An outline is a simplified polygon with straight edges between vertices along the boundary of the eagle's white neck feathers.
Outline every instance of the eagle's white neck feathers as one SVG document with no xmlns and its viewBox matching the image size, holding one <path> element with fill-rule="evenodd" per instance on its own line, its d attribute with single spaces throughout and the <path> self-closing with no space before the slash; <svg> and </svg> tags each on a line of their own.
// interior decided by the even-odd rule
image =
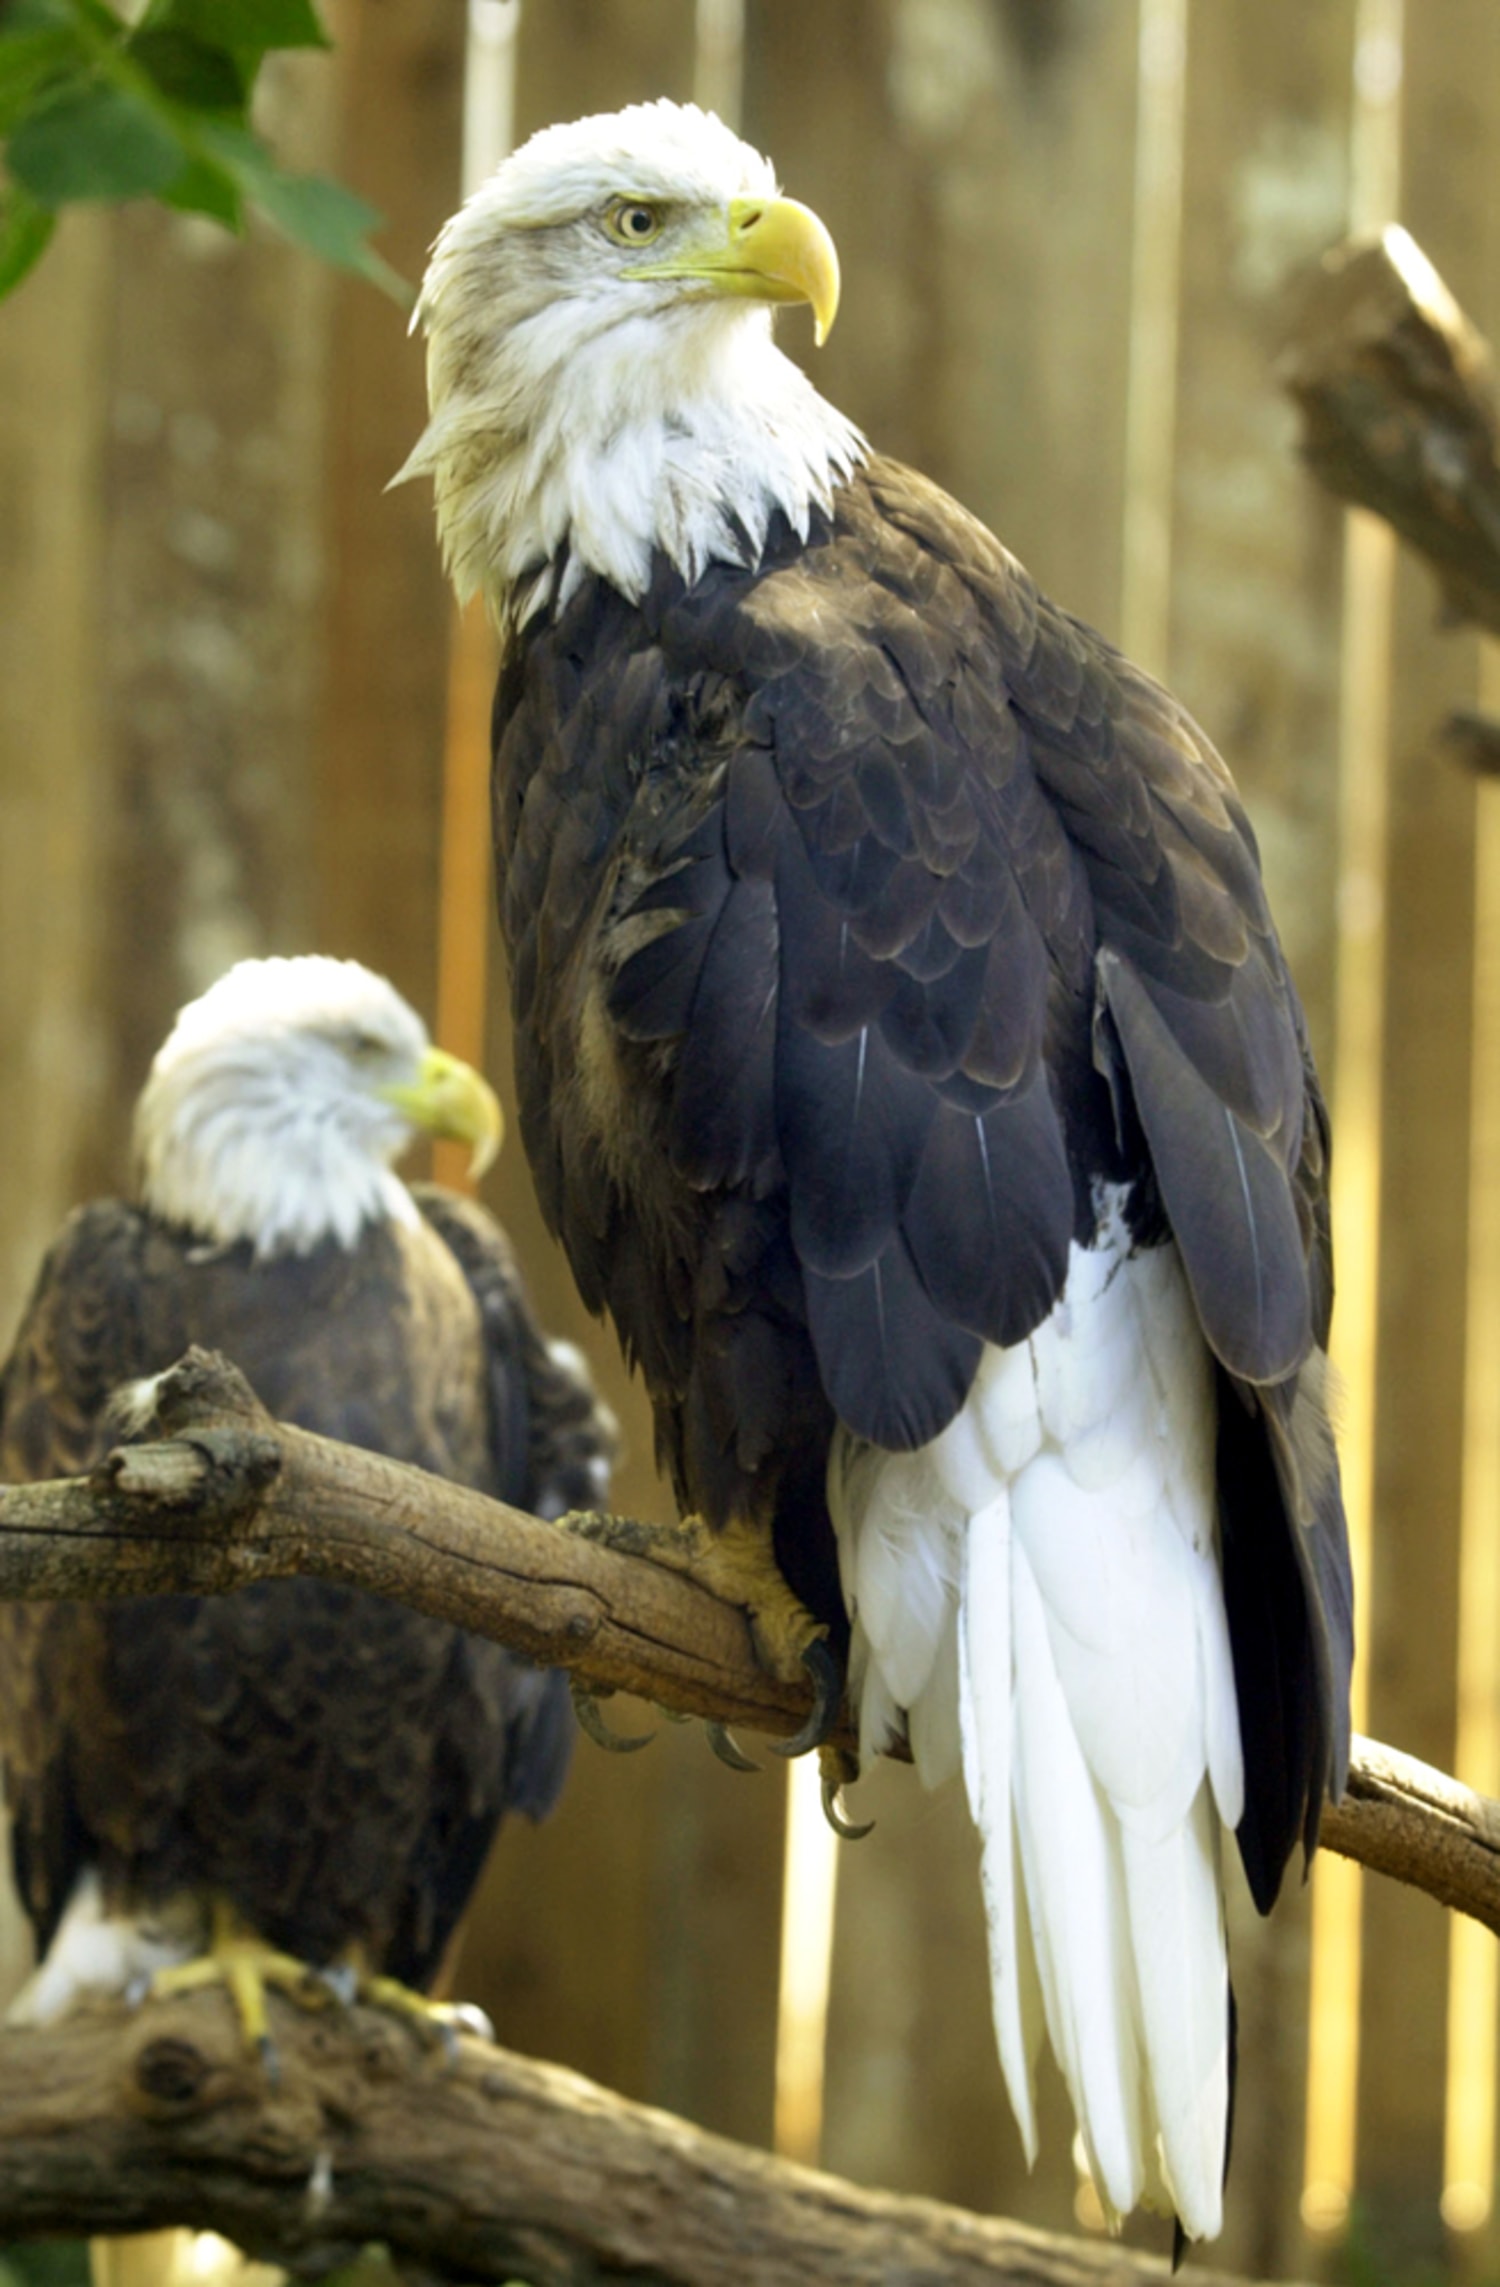
<svg viewBox="0 0 1500 2287">
<path fill-rule="evenodd" d="M 443 229 L 416 313 L 427 332 L 431 421 L 400 476 L 432 475 L 445 562 L 461 598 L 483 591 L 501 615 L 522 622 L 547 599 L 561 601 L 588 571 L 639 601 L 658 550 L 691 582 L 712 562 L 756 563 L 777 510 L 800 537 L 866 451 L 859 433 L 774 345 L 768 307 L 685 294 L 676 282 L 628 280 L 597 227 L 598 210 L 619 192 L 708 205 L 776 190 L 770 165 L 708 114 L 663 102 L 620 113 L 615 140 L 600 145 L 597 120 L 547 130 L 514 155 Z"/>
<path fill-rule="evenodd" d="M 141 1196 L 151 1212 L 217 1246 L 249 1240 L 259 1257 L 306 1253 L 326 1239 L 350 1248 L 368 1223 L 388 1219 L 414 1224 L 418 1215 L 409 1192 L 389 1164 L 412 1140 L 411 1124 L 379 1091 L 382 1081 L 411 1077 L 428 1045 L 425 1027 L 389 984 L 352 962 L 309 958 L 242 962 L 182 1012 L 156 1058 L 135 1110 L 134 1140 Z"/>
</svg>

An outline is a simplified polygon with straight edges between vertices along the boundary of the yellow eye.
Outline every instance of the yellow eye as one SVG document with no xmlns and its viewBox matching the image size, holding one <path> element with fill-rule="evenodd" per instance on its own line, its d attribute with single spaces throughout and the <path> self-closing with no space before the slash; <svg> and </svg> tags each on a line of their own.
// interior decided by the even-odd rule
<svg viewBox="0 0 1500 2287">
<path fill-rule="evenodd" d="M 618 243 L 628 246 L 643 246 L 652 242 L 659 234 L 662 227 L 662 216 L 657 208 L 641 200 L 621 200 L 606 213 L 605 224 L 610 234 Z"/>
</svg>

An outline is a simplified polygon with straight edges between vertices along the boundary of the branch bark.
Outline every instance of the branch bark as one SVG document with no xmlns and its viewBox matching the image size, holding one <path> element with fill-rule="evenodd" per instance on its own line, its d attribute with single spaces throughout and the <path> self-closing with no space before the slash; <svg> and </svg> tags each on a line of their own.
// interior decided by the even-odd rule
<svg viewBox="0 0 1500 2287">
<path fill-rule="evenodd" d="M 183 2223 L 216 2230 L 265 2259 L 309 2265 L 383 2240 L 399 2263 L 490 2282 L 524 2278 L 540 2287 L 592 2287 L 626 2275 L 641 2287 L 772 2287 L 814 2278 L 826 2287 L 918 2279 L 927 2287 L 1142 2287 L 1165 2278 L 1165 2265 L 1111 2246 L 1072 2242 L 918 2199 L 869 2191 L 734 2144 L 603 2090 L 576 2075 L 465 2038 L 450 2061 L 382 2013 L 360 2008 L 306 2012 L 276 1998 L 277 2085 L 244 2049 L 222 1996 L 204 1993 L 138 2010 L 84 2013 L 46 2032 L 0 2032 L 0 2236 L 56 2232 L 118 2233 Z M 1185 2272 L 1206 2285 L 1223 2275 Z"/>
<path fill-rule="evenodd" d="M 1332 250 L 1307 282 L 1277 373 L 1303 414 L 1302 450 L 1314 474 L 1339 498 L 1379 513 L 1430 562 L 1451 612 L 1500 634 L 1500 473 L 1491 353 L 1486 343 L 1407 232 L 1394 225 L 1374 239 L 1354 240 Z"/>
<path fill-rule="evenodd" d="M 304 1572 L 370 1589 L 503 1642 L 541 1664 L 565 1666 L 592 1691 L 629 1690 L 673 1710 L 783 1737 L 801 1726 L 812 1703 L 806 1689 L 770 1678 L 758 1663 L 744 1614 L 683 1575 L 591 1539 L 602 1520 L 579 1517 L 565 1530 L 416 1469 L 273 1422 L 235 1369 L 215 1355 L 195 1350 L 155 1383 L 152 1410 L 132 1423 L 139 1442 L 116 1447 L 92 1477 L 0 1489 L 0 1597 L 87 1598 L 180 1591 L 215 1593 Z M 1390 1747 L 1358 1739 L 1345 1801 L 1324 1811 L 1326 1846 L 1412 1886 L 1500 1932 L 1500 1805 Z"/>
</svg>

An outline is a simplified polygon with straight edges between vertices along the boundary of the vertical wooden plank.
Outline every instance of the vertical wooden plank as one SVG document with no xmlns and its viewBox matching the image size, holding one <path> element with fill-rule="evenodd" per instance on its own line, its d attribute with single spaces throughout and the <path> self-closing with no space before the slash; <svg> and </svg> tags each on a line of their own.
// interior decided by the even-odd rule
<svg viewBox="0 0 1500 2287">
<path fill-rule="evenodd" d="M 435 1001 L 444 704 L 451 610 L 433 540 L 430 489 L 424 484 L 384 490 L 425 425 L 425 381 L 420 346 L 408 340 L 402 311 L 358 280 L 341 280 L 334 289 L 327 389 L 327 445 L 325 662 L 316 782 L 318 851 L 317 938 L 322 949 L 368 961 L 430 1017 Z M 459 199 L 465 11 L 448 0 L 346 0 L 329 14 L 339 63 L 338 165 L 344 178 L 389 219 L 380 249 L 413 285 L 420 277 L 430 242 Z"/>
<path fill-rule="evenodd" d="M 1291 0 L 1232 0 L 1230 5 L 1199 6 L 1191 17 L 1169 673 L 1173 688 L 1209 729 L 1230 763 L 1257 828 L 1271 901 L 1322 1063 L 1330 1059 L 1342 515 L 1306 477 L 1296 453 L 1294 417 L 1272 372 L 1288 277 L 1337 239 L 1345 223 L 1354 0 L 1310 11 Z"/>
<path fill-rule="evenodd" d="M 308 256 L 257 230 L 241 243 L 209 224 L 140 205 L 121 213 L 109 359 L 111 434 L 106 473 L 108 507 L 100 661 L 113 815 L 98 1005 L 112 1107 L 79 1174 L 85 1189 L 118 1188 L 127 1178 L 122 1143 L 130 1104 L 176 1008 L 239 956 L 305 943 L 311 915 L 312 712 L 319 654 L 323 346 L 328 274 Z M 268 90 L 273 129 L 294 163 L 327 163 L 328 78 L 301 60 L 275 72 Z"/>
<path fill-rule="evenodd" d="M 842 251 L 844 303 L 828 348 L 807 358 L 818 387 L 859 421 L 878 448 L 918 465 L 991 525 L 1053 595 L 1107 632 L 1118 631 L 1124 461 L 1123 386 L 1129 318 L 1137 8 L 1095 0 L 1044 10 L 1020 0 L 985 9 L 960 0 L 826 0 L 815 9 L 752 8 L 747 27 L 744 133 L 772 156 L 785 187 L 820 212 Z M 795 318 L 785 327 L 786 346 L 801 356 L 811 335 Z"/>
<path fill-rule="evenodd" d="M 1470 635 L 1438 638 L 1432 581 L 1404 556 L 1398 574 L 1392 731 L 1381 1363 L 1370 1684 L 1370 1726 L 1418 1755 L 1445 1764 L 1452 1753 L 1455 1714 L 1453 1665 L 1464 1355 L 1474 789 L 1431 753 L 1431 730 L 1448 707 L 1475 696 L 1478 646 Z M 1393 1885 L 1368 1884 L 1365 1915 L 1367 1970 L 1361 2084 L 1359 2197 L 1371 2238 L 1394 2263 L 1439 2254 L 1447 1936 L 1440 1917 Z M 1480 0 L 1428 0 L 1406 11 L 1402 216 L 1461 300 L 1473 302 L 1485 285 L 1485 225 L 1479 164 L 1491 130 L 1482 57 L 1491 13 Z"/>
<path fill-rule="evenodd" d="M 1476 787 L 1475 911 L 1464 1426 L 1454 1769 L 1468 1782 L 1491 1794 L 1500 1790 L 1500 789 Z M 1447 2068 L 1442 2213 L 1456 2261 L 1467 2277 L 1493 2274 L 1500 2251 L 1500 2221 L 1495 2198 L 1500 1965 L 1493 1936 L 1454 1917 L 1450 1922 Z M 1500 231 L 1495 208 L 1496 161 L 1493 137 L 1473 154 L 1475 190 L 1486 222 L 1483 282 L 1473 305 L 1474 316 L 1493 342 L 1500 324 Z M 1500 93 L 1500 24 L 1491 11 L 1472 59 L 1473 81 L 1492 118 Z M 1500 644 L 1480 641 L 1480 699 L 1488 712 L 1500 711 Z"/>
<path fill-rule="evenodd" d="M 1337 238 L 1345 225 L 1354 0 L 1311 11 L 1290 0 L 1230 0 L 1193 9 L 1189 28 L 1175 480 L 1173 488 L 1168 680 L 1219 743 L 1241 786 L 1261 843 L 1270 897 L 1326 1074 L 1331 1054 L 1336 869 L 1342 513 L 1306 478 L 1296 458 L 1293 420 L 1272 373 L 1287 276 Z M 1241 2020 L 1234 2158 L 1217 2262 L 1257 2277 L 1283 2274 L 1298 2261 L 1307 1960 L 1307 1895 L 1292 1878 L 1270 1923 L 1255 1915 L 1230 1849 L 1231 1957 Z"/>
<path fill-rule="evenodd" d="M 761 1777 L 735 1776 L 712 1758 L 699 1727 L 672 1728 L 650 1710 L 614 1700 L 607 1718 L 620 1729 L 658 1728 L 662 1736 L 643 1754 L 610 1758 L 582 1740 L 567 1794 L 548 1828 L 503 1837 L 470 1923 L 458 1983 L 488 2007 L 506 2036 L 634 2094 L 756 2143 L 771 2140 L 783 1799 L 780 1764 Z M 516 138 L 548 122 L 665 93 L 685 98 L 693 88 L 693 0 L 661 0 L 606 12 L 573 1 L 524 11 L 517 55 Z M 627 1375 L 612 1334 L 586 1318 L 564 1259 L 544 1228 L 520 1150 L 507 1150 L 486 1191 L 515 1239 L 547 1326 L 585 1347 L 625 1431 L 626 1461 L 616 1477 L 615 1506 L 624 1514 L 671 1516 L 673 1497 L 654 1471 L 650 1414 L 639 1384 Z M 502 956 L 493 947 L 488 1066 L 514 1119 L 511 1030 Z"/>
<path fill-rule="evenodd" d="M 815 9 L 750 8 L 746 21 L 744 134 L 772 157 L 785 188 L 820 212 L 839 245 L 845 293 L 837 327 L 822 353 L 794 313 L 784 343 L 881 449 L 915 462 L 986 519 L 1059 599 L 1110 630 L 1119 624 L 1136 83 L 1136 8 L 1100 5 L 979 7 L 962 0 L 824 0 Z M 823 2161 L 841 2172 L 1073 2229 L 1071 2118 L 1056 2074 L 1044 2076 L 1042 2157 L 1028 2176 L 1002 2087 L 991 2024 L 975 1837 L 958 1787 L 925 1798 L 909 1770 L 881 1766 L 855 1792 L 852 1815 L 876 1819 L 876 1833 L 843 1852 L 828 2043 Z"/>
<path fill-rule="evenodd" d="M 44 264 L 7 311 L 0 332 L 0 808 L 0 1101 L 5 1107 L 4 1177 L 0 1184 L 0 1356 L 4 1352 L 42 1255 L 73 1196 L 74 1160 L 99 1110 L 101 1059 L 95 1003 L 96 945 L 90 923 L 104 875 L 109 799 L 100 757 L 98 676 L 101 532 L 99 481 L 107 403 L 104 379 L 105 281 L 111 226 L 98 214 L 75 212 L 66 218 Z M 30 1935 L 9 1882 L 8 1841 L 0 1819 L 0 2010 L 31 1965 Z"/>
<path fill-rule="evenodd" d="M 7 311 L 0 337 L 0 742 L 6 763 L 0 777 L 0 1099 L 6 1106 L 5 1181 L 0 1190 L 0 1342 L 6 1342 L 43 1252 L 72 1196 L 73 1158 L 79 1136 L 97 1113 L 100 1046 L 93 1000 L 96 947 L 89 923 L 104 872 L 109 796 L 100 756 L 98 650 L 100 634 L 101 474 L 107 417 L 105 284 L 112 226 L 98 213 L 69 214 L 44 263 Z"/>
<path fill-rule="evenodd" d="M 683 102 L 691 98 L 694 80 L 694 0 L 632 0 L 629 6 L 598 7 L 597 0 L 542 0 L 524 10 L 519 44 L 516 107 L 518 141 L 541 126 L 664 96 Z"/>
</svg>

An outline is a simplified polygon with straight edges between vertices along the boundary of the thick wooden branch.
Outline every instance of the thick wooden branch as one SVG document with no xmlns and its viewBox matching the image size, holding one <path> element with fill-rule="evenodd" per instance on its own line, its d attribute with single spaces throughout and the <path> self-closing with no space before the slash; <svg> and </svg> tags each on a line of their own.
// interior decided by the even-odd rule
<svg viewBox="0 0 1500 2287">
<path fill-rule="evenodd" d="M 421 1470 L 272 1421 L 235 1368 L 216 1354 L 195 1350 L 155 1382 L 152 1414 L 132 1420 L 132 1442 L 115 1448 L 91 1478 L 0 1488 L 0 1596 L 19 1599 L 100 1598 L 177 1591 L 221 1594 L 255 1582 L 307 1573 L 375 1591 L 505 1643 L 540 1664 L 566 1667 L 595 1691 L 639 1692 L 666 1708 L 772 1734 L 795 1732 L 811 1708 L 810 1692 L 769 1678 L 755 1657 L 745 1615 L 680 1574 L 595 1543 L 589 1518 L 573 1518 L 567 1531 Z"/>
<path fill-rule="evenodd" d="M 306 2012 L 273 1998 L 277 2086 L 245 2051 L 222 1996 L 208 1994 L 79 2016 L 53 2030 L 0 2033 L 0 2235 L 119 2232 L 185 2223 L 216 2230 L 266 2258 L 303 2264 L 383 2240 L 401 2265 L 473 2279 L 581 2287 L 626 2275 L 640 2287 L 772 2287 L 813 2279 L 828 2287 L 909 2279 L 933 2287 L 1132 2287 L 1166 2279 L 1163 2264 L 1105 2245 L 1070 2242 L 931 2202 L 865 2190 L 729 2142 L 596 2087 L 574 2074 L 465 2039 L 451 2060 L 387 2017 L 365 2009 Z"/>
<path fill-rule="evenodd" d="M 1500 469 L 1496 462 L 1496 419 L 1490 351 L 1422 252 L 1398 225 L 1374 239 L 1353 240 L 1331 251 L 1308 282 L 1277 372 L 1304 417 L 1303 452 L 1315 474 L 1336 496 L 1379 513 L 1429 561 L 1451 612 L 1500 634 Z"/>
<path fill-rule="evenodd" d="M 589 1538 L 589 1519 L 566 1531 L 413 1468 L 273 1422 L 225 1360 L 197 1350 L 156 1382 L 153 1412 L 132 1426 L 143 1442 L 118 1446 L 92 1478 L 0 1489 L 0 1596 L 26 1598 L 102 1597 L 173 1591 L 217 1592 L 304 1572 L 368 1588 L 500 1640 L 542 1664 L 564 1666 L 595 1691 L 630 1690 L 673 1710 L 786 1736 L 806 1718 L 809 1694 L 768 1677 L 757 1661 L 744 1615 L 684 1576 Z M 1346 1800 L 1324 1814 L 1324 1843 L 1368 1867 L 1409 1883 L 1500 1933 L 1500 1806 L 1394 1749 L 1358 1740 Z"/>
</svg>

